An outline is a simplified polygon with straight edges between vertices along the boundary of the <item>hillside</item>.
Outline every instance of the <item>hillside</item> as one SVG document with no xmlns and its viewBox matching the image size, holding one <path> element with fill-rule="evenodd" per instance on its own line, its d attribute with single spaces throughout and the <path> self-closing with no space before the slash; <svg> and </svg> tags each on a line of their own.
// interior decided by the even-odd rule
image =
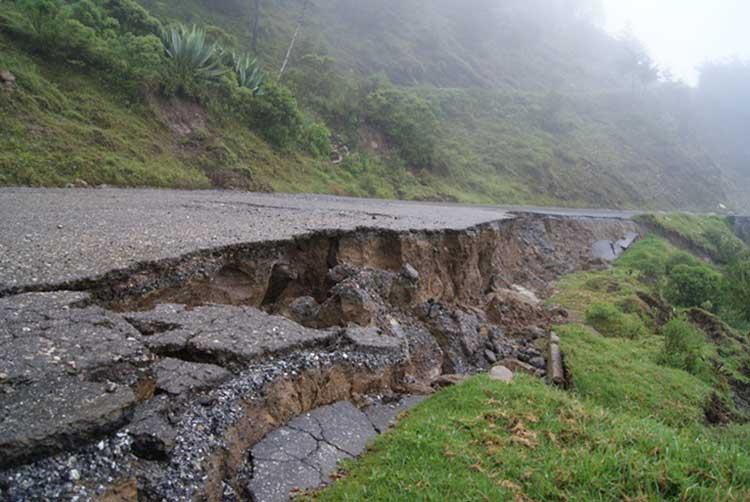
<svg viewBox="0 0 750 502">
<path fill-rule="evenodd" d="M 263 96 L 244 106 L 223 83 L 193 92 L 165 93 L 163 79 L 152 85 L 112 83 L 106 68 L 64 51 L 38 50 L 13 20 L 19 13 L 16 2 L 1 2 L 0 67 L 17 77 L 12 91 L 0 93 L 0 109 L 11 125 L 0 132 L 0 184 L 64 185 L 78 180 L 91 184 L 204 187 L 335 193 L 392 198 L 452 200 L 470 202 L 654 208 L 716 209 L 720 203 L 731 207 L 724 173 L 700 140 L 699 132 L 682 120 L 667 88 L 641 85 L 622 73 L 621 62 L 627 46 L 600 31 L 583 1 L 492 2 L 481 0 L 458 4 L 449 1 L 357 2 L 350 0 L 314 0 L 303 11 L 303 1 L 261 2 L 256 53 L 274 89 L 290 88 L 297 102 L 294 139 L 281 146 L 268 138 L 275 115 L 257 113 L 272 99 Z M 234 50 L 251 47 L 254 1 L 192 0 L 177 3 L 144 0 L 140 3 L 165 26 L 178 21 L 207 27 L 209 37 Z M 328 149 L 323 124 L 352 154 L 336 165 L 328 161 Z M 280 87 L 273 83 L 302 12 L 305 20 Z M 98 1 L 106 11 L 119 1 Z"/>
</svg>

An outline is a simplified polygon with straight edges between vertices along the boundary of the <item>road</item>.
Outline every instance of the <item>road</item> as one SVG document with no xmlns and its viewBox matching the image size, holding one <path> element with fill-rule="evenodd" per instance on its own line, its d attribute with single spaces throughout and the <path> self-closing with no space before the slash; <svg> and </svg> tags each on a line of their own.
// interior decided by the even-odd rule
<svg viewBox="0 0 750 502">
<path fill-rule="evenodd" d="M 143 189 L 56 189 L 2 188 L 0 192 L 0 291 L 90 278 L 137 263 L 179 256 L 192 251 L 215 248 L 233 244 L 285 239 L 318 230 L 374 227 L 401 230 L 436 229 L 461 229 L 482 223 L 511 217 L 513 211 L 561 215 L 628 218 L 636 213 L 626 211 L 582 210 L 509 206 L 476 206 L 441 203 L 426 203 L 361 199 L 316 195 L 263 194 L 221 191 L 186 191 Z"/>
</svg>

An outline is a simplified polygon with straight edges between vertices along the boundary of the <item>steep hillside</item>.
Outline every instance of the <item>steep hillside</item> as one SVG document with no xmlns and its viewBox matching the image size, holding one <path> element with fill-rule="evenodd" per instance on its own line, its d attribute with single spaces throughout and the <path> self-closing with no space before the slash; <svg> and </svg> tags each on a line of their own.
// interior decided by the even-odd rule
<svg viewBox="0 0 750 502">
<path fill-rule="evenodd" d="M 287 70 L 279 81 L 295 94 L 305 123 L 323 122 L 330 128 L 344 161 L 337 165 L 328 162 L 327 148 L 309 148 L 309 132 L 300 132 L 300 140 L 282 148 L 269 144 L 263 121 L 254 120 L 251 127 L 230 102 L 218 105 L 216 93 L 166 97 L 152 86 L 135 97 L 105 83 L 100 69 L 29 49 L 10 22 L 4 22 L 0 68 L 10 70 L 18 79 L 15 92 L 1 94 L 0 104 L 15 126 L 2 132 L 1 184 L 59 185 L 78 179 L 91 183 L 200 187 L 209 185 L 250 189 L 327 192 L 370 196 L 486 202 L 632 207 L 716 209 L 720 203 L 728 205 L 722 173 L 658 89 L 647 89 L 621 70 L 628 47 L 598 30 L 583 0 L 538 0 L 534 2 L 474 0 L 467 2 L 412 0 L 406 2 L 335 0 L 261 2 L 256 53 L 271 82 L 275 80 L 299 19 L 304 20 Z M 141 4 L 165 25 L 176 22 L 206 26 L 210 36 L 231 51 L 251 48 L 255 1 L 191 0 L 180 2 L 141 0 Z M 50 109 L 38 105 L 39 98 L 52 91 L 66 104 Z M 79 103 L 97 103 L 97 112 L 110 118 L 98 121 Z M 173 122 L 185 122 L 185 113 L 199 116 L 196 124 L 175 128 Z M 14 3 L 4 2 L 0 9 L 14 11 Z M 96 133 L 111 140 L 97 141 Z"/>
</svg>

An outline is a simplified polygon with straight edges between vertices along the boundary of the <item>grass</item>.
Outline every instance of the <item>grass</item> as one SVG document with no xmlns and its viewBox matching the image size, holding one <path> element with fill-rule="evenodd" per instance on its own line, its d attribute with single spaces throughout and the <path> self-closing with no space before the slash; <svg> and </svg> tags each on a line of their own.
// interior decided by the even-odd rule
<svg viewBox="0 0 750 502">
<path fill-rule="evenodd" d="M 458 500 L 746 500 L 750 495 L 750 454 L 740 439 L 747 439 L 750 429 L 736 426 L 728 438 L 700 428 L 673 428 L 657 420 L 611 410 L 547 386 L 539 380 L 519 375 L 511 385 L 494 382 L 481 375 L 462 385 L 442 391 L 410 412 L 397 429 L 377 438 L 369 453 L 360 460 L 346 464 L 346 476 L 315 496 L 315 500 Z"/>
<path fill-rule="evenodd" d="M 699 216 L 682 213 L 672 213 L 668 214 L 649 214 L 638 216 L 637 219 L 651 227 L 663 235 L 670 236 L 675 236 L 694 249 L 707 255 L 719 263 L 725 263 L 741 249 L 746 248 L 745 244 L 735 235 L 727 219 L 720 216 Z"/>
</svg>

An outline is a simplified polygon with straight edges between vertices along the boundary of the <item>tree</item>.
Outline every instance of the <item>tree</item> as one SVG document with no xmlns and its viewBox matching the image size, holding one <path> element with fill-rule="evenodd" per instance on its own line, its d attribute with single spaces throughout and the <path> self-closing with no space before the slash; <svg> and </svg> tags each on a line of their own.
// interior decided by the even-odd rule
<svg viewBox="0 0 750 502">
<path fill-rule="evenodd" d="M 261 0 L 253 0 L 253 11 L 251 21 L 251 31 L 252 39 L 251 46 L 253 54 L 257 53 L 257 49 L 258 35 L 261 13 Z"/>
<path fill-rule="evenodd" d="M 659 68 L 653 61 L 646 49 L 633 33 L 631 28 L 627 27 L 618 38 L 622 48 L 622 53 L 618 60 L 618 66 L 623 77 L 630 79 L 633 92 L 638 83 L 645 87 L 656 82 L 659 78 Z"/>
</svg>

